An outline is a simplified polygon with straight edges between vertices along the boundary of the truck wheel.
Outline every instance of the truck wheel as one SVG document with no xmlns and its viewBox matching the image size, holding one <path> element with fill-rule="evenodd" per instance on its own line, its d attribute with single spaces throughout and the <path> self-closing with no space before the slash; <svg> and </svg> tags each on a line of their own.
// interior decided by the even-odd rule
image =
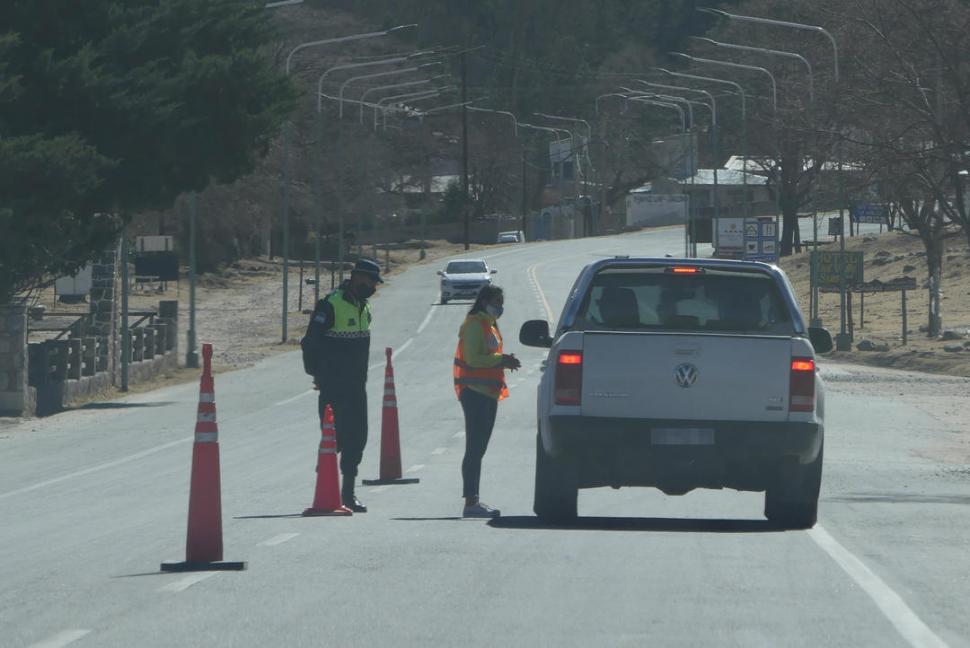
<svg viewBox="0 0 970 648">
<path fill-rule="evenodd" d="M 786 528 L 805 529 L 813 527 L 817 523 L 818 504 L 822 470 L 824 443 L 815 461 L 807 465 L 787 465 L 782 468 L 774 483 L 766 490 L 764 515 L 767 519 Z"/>
<path fill-rule="evenodd" d="M 534 512 L 540 520 L 557 523 L 567 523 L 575 520 L 578 514 L 577 504 L 578 494 L 574 469 L 569 461 L 548 456 L 542 445 L 541 437 L 537 433 L 536 456 L 536 472 L 534 498 Z"/>
</svg>

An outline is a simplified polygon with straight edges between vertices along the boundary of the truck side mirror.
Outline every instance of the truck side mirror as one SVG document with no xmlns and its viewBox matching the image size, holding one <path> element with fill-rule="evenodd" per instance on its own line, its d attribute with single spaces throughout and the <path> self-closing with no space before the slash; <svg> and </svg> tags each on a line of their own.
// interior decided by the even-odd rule
<svg viewBox="0 0 970 648">
<path fill-rule="evenodd" d="M 833 350 L 833 342 L 830 332 L 824 328 L 818 327 L 811 327 L 808 329 L 809 339 L 816 353 L 827 353 Z"/>
<path fill-rule="evenodd" d="M 519 337 L 520 343 L 526 346 L 550 348 L 553 341 L 549 333 L 549 323 L 545 320 L 532 320 L 524 322 L 520 330 Z"/>
</svg>

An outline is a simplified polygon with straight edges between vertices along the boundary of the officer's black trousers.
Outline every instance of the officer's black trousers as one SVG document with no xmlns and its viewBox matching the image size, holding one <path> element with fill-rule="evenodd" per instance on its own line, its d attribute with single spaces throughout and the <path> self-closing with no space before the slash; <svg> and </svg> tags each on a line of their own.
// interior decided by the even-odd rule
<svg viewBox="0 0 970 648">
<path fill-rule="evenodd" d="M 462 464 L 463 488 L 463 498 L 478 497 L 482 460 L 487 448 L 493 429 L 496 417 L 498 401 L 468 388 L 462 390 L 460 400 L 463 410 L 465 422 L 466 449 Z"/>
<path fill-rule="evenodd" d="M 358 466 L 361 461 L 368 435 L 367 400 L 365 385 L 341 385 L 321 385 L 318 403 L 321 421 L 327 404 L 331 405 L 333 410 L 341 472 L 346 478 L 355 478 L 358 473 Z"/>
</svg>

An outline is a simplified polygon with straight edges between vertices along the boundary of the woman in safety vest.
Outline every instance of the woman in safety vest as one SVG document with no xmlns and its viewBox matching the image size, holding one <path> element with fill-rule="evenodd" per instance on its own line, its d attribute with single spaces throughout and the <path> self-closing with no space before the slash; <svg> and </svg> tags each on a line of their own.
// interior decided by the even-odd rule
<svg viewBox="0 0 970 648">
<path fill-rule="evenodd" d="M 501 288 L 489 285 L 482 288 L 461 327 L 454 363 L 454 386 L 464 412 L 466 448 L 462 466 L 464 508 L 462 517 L 491 518 L 500 516 L 500 511 L 479 501 L 479 491 L 481 465 L 495 422 L 498 401 L 509 396 L 504 374 L 505 368 L 514 371 L 520 368 L 521 362 L 511 354 L 503 354 L 503 344 L 497 321 L 503 313 L 504 296 Z"/>
</svg>

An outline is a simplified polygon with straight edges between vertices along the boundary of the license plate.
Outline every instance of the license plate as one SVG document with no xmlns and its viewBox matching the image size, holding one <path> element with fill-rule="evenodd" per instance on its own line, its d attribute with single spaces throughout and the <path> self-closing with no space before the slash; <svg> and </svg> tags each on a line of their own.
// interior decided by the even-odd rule
<svg viewBox="0 0 970 648">
<path fill-rule="evenodd" d="M 715 442 L 715 431 L 711 428 L 653 428 L 651 431 L 651 443 L 654 445 L 713 445 Z"/>
</svg>

